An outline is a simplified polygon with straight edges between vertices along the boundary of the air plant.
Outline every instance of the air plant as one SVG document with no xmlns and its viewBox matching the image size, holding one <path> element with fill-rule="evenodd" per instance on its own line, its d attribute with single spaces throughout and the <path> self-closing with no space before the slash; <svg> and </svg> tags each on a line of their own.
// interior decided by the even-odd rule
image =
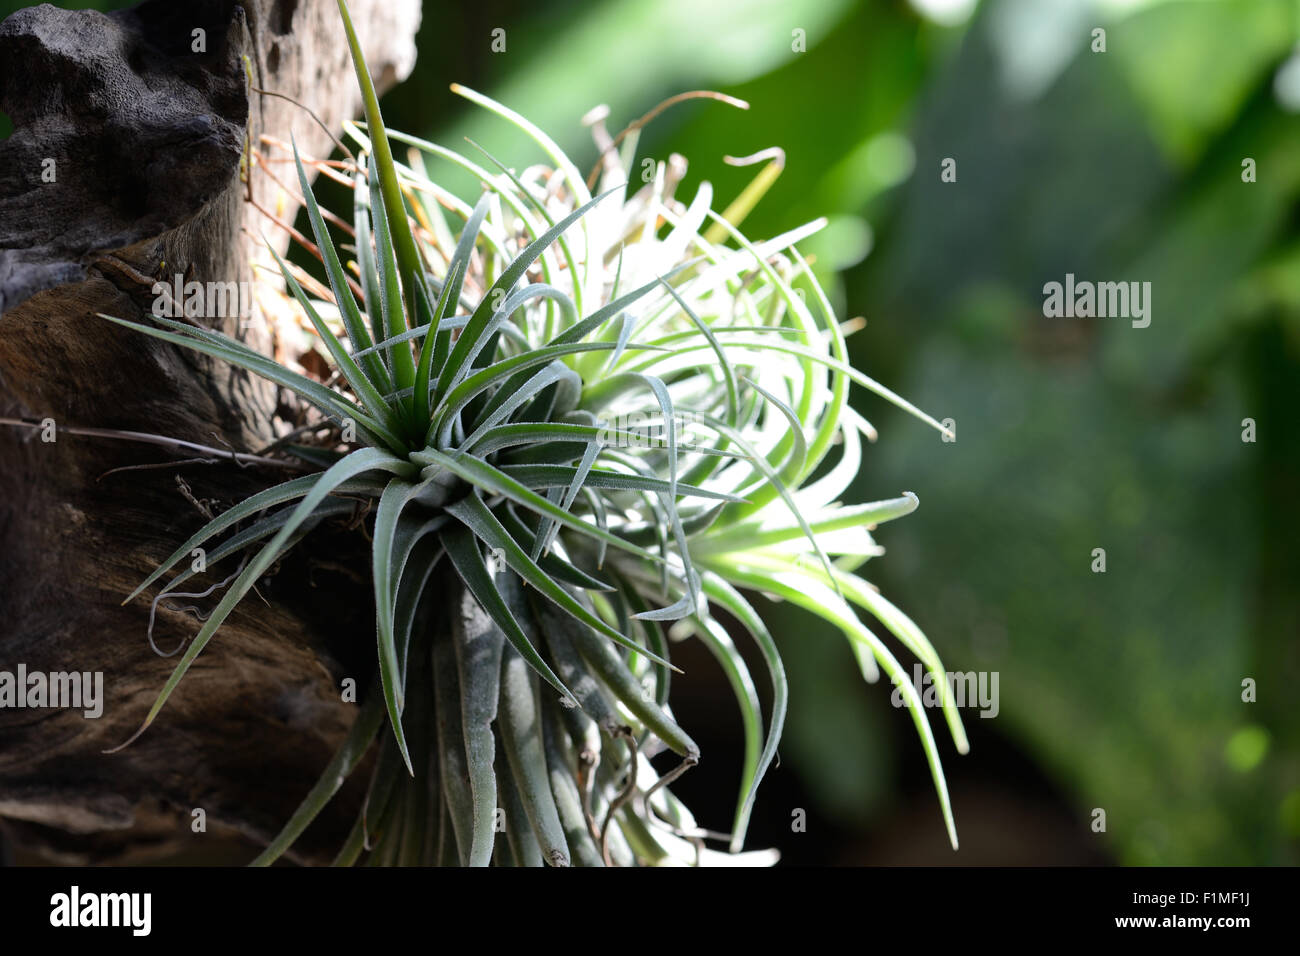
<svg viewBox="0 0 1300 956">
<path fill-rule="evenodd" d="M 365 106 L 366 124 L 347 128 L 362 156 L 348 171 L 354 191 L 355 262 L 341 259 L 295 147 L 297 175 L 328 284 L 315 299 L 277 254 L 283 279 L 338 371 L 334 388 L 305 376 L 220 333 L 180 321 L 114 322 L 228 362 L 292 391 L 338 429 L 332 446 L 294 449 L 313 471 L 253 495 L 213 519 L 178 548 L 127 600 L 142 594 L 199 547 L 228 532 L 207 555 L 208 567 L 242 555 L 242 562 L 131 740 L 153 723 L 191 665 L 256 581 L 320 522 L 369 499 L 378 675 L 340 749 L 287 825 L 254 862 L 266 865 L 284 853 L 379 741 L 366 801 L 336 862 L 461 864 L 631 864 L 772 861 L 773 853 L 740 853 L 758 785 L 775 754 L 788 695 L 777 645 L 743 591 L 783 599 L 823 617 L 845 632 L 868 681 L 882 669 L 901 688 L 920 736 L 954 847 L 956 835 L 937 747 L 916 690 L 889 648 L 860 619 L 855 607 L 871 614 L 946 687 L 938 656 L 912 621 L 854 572 L 879 550 L 869 530 L 918 506 L 913 494 L 851 507 L 837 501 L 860 467 L 861 438 L 874 433 L 846 401 L 854 382 L 940 428 L 939 424 L 851 366 L 835 312 L 796 244 L 823 224 L 814 223 L 764 242 L 751 242 L 735 226 L 755 197 L 749 193 L 720 216 L 706 182 L 688 204 L 672 197 L 681 172 L 660 162 L 653 182 L 632 189 L 637 130 L 616 142 L 596 123 L 602 185 L 596 195 L 551 138 L 505 107 L 463 87 L 454 91 L 518 127 L 549 159 L 519 175 L 486 154 L 479 160 L 386 128 L 345 2 L 338 0 Z M 672 641 L 701 639 L 726 673 L 743 718 L 745 764 L 726 854 L 706 848 L 704 831 L 667 785 L 701 756 L 669 705 Z M 426 173 L 426 158 L 473 172 L 486 189 L 472 205 L 437 186 Z M 771 711 L 764 726 L 759 694 L 732 632 L 753 640 L 771 683 Z M 943 711 L 959 752 L 967 747 L 956 708 L 943 694 Z M 662 776 L 650 759 L 668 750 L 679 762 Z M 180 571 L 160 590 L 163 597 L 195 574 Z M 394 160 L 392 141 L 410 146 L 410 164 Z"/>
</svg>

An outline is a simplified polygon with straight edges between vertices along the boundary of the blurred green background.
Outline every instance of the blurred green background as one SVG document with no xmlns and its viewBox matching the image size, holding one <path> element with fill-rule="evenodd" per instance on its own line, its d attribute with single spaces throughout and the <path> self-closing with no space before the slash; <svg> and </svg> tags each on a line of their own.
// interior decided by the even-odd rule
<svg viewBox="0 0 1300 956">
<path fill-rule="evenodd" d="M 954 863 L 1295 864 L 1300 858 L 1300 190 L 1300 3 L 1288 0 L 1166 2 L 1059 0 L 842 0 L 427 3 L 415 75 L 383 101 L 389 125 L 455 146 L 466 134 L 520 168 L 541 159 L 517 134 L 447 91 L 454 80 L 484 91 L 547 129 L 585 170 L 596 156 L 580 117 L 598 103 L 609 104 L 613 131 L 678 91 L 711 88 L 748 100 L 750 111 L 697 101 L 671 108 L 642 134 L 640 156 L 690 158 L 684 197 L 707 177 L 725 203 L 755 172 L 724 166 L 722 157 L 782 146 L 788 166 L 744 229 L 757 239 L 826 214 L 831 226 L 807 245 L 843 316 L 868 321 L 850 340 L 855 365 L 957 428 L 955 444 L 869 395 L 855 404 L 880 430 L 852 494 L 859 501 L 916 492 L 921 509 L 877 534 L 888 553 L 863 572 L 926 630 L 951 671 L 998 671 L 1001 711 L 991 720 L 964 712 L 973 747 L 965 758 L 943 746 L 963 850 L 952 854 L 909 716 L 889 705 L 890 687 L 862 684 L 845 640 L 809 618 L 783 608 L 771 616 L 792 680 L 791 712 L 779 763 L 760 792 L 751 844 L 778 846 L 792 863 Z M 704 746 L 705 764 L 674 786 L 708 825 L 725 830 L 736 781 L 738 721 L 714 702 L 727 691 L 703 654 L 673 688 L 683 722 Z M 1070 272 L 1080 279 L 1151 282 L 1152 325 L 1136 330 L 1124 319 L 1045 319 L 1042 286 Z M 1106 549 L 1106 573 L 1092 573 L 1093 548 Z M 808 811 L 807 833 L 790 830 L 796 808 Z M 943 159 L 956 159 L 956 182 L 940 181 Z M 1256 441 L 1241 440 L 1245 418 L 1255 420 Z M 1243 702 L 1243 680 L 1255 681 L 1256 701 Z M 504 29 L 505 51 L 492 51 L 493 30 Z M 1244 159 L 1254 159 L 1255 182 L 1243 182 Z M 1095 809 L 1105 810 L 1106 832 L 1094 832 Z"/>
</svg>

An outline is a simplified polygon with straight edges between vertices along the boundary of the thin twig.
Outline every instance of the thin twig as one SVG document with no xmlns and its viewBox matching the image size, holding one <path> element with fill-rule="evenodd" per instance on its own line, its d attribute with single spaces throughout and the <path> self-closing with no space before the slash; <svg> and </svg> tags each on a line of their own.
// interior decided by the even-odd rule
<svg viewBox="0 0 1300 956">
<path fill-rule="evenodd" d="M 97 484 L 108 476 L 122 472 L 166 469 L 198 464 L 212 465 L 221 463 L 222 459 L 212 458 L 190 458 L 173 461 L 168 461 L 122 466 L 111 469 L 101 474 L 95 479 Z"/>
<path fill-rule="evenodd" d="M 749 110 L 749 104 L 743 100 L 713 91 L 698 90 L 681 93 L 664 100 L 638 119 L 632 122 L 613 138 L 601 153 L 587 180 L 588 189 L 593 188 L 603 159 L 605 154 L 617 148 L 624 138 L 631 133 L 641 129 L 667 109 L 679 103 L 694 99 L 712 99 L 740 109 Z"/>
<path fill-rule="evenodd" d="M 324 207 L 318 207 L 323 219 L 333 224 L 349 235 L 355 237 L 355 230 L 353 226 L 345 221 L 330 210 Z M 300 206 L 306 206 L 306 200 L 296 189 L 292 189 L 268 168 L 265 168 L 265 174 Z"/>
<path fill-rule="evenodd" d="M 629 732 L 624 740 L 630 752 L 628 768 L 628 780 L 626 785 L 611 801 L 607 810 L 600 835 L 600 851 L 606 866 L 614 866 L 608 848 L 610 828 L 615 812 L 631 800 L 635 793 L 636 789 L 638 762 L 638 750 L 635 739 Z"/>
<path fill-rule="evenodd" d="M 208 504 L 203 501 L 198 500 L 194 495 L 188 484 L 181 475 L 177 474 L 174 477 L 181 494 L 205 518 L 211 522 L 214 516 Z"/>
<path fill-rule="evenodd" d="M 299 437 L 322 429 L 336 427 L 327 421 L 319 421 L 300 426 L 280 437 L 258 450 L 255 454 L 264 455 Z"/>
<path fill-rule="evenodd" d="M 184 597 L 201 598 L 209 596 L 216 590 L 230 584 L 244 569 L 249 558 L 246 553 L 236 570 L 224 580 L 216 583 L 203 592 L 171 592 L 164 589 L 152 600 L 147 631 L 147 636 L 151 647 L 157 655 L 166 658 L 173 656 L 183 648 L 189 639 L 184 637 L 172 652 L 164 653 L 157 646 L 153 636 L 155 617 L 158 605 L 163 599 Z M 186 612 L 193 612 L 200 622 L 206 621 L 212 612 L 204 613 L 196 606 L 188 605 L 179 607 L 166 605 L 167 610 Z"/>
<path fill-rule="evenodd" d="M 307 112 L 339 149 L 347 155 L 355 162 L 356 158 L 352 152 L 323 122 L 315 112 L 294 98 L 279 92 L 264 90 L 250 85 L 251 90 L 261 95 L 271 96 L 283 99 Z"/>
<path fill-rule="evenodd" d="M 264 465 L 305 471 L 309 469 L 296 462 L 245 453 L 230 451 L 166 436 L 125 430 L 55 425 L 56 433 L 140 442 L 180 450 L 201 452 L 214 456 L 219 460 L 228 460 L 243 465 Z M 38 429 L 45 427 L 42 423 L 13 418 L 0 417 L 0 425 Z"/>
</svg>

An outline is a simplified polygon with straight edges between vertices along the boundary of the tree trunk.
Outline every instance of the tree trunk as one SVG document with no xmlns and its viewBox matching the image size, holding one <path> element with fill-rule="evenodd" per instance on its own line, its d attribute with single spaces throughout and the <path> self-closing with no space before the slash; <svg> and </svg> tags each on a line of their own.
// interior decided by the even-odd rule
<svg viewBox="0 0 1300 956">
<path fill-rule="evenodd" d="M 275 439 L 274 417 L 289 414 L 285 398 L 260 379 L 105 321 L 96 312 L 140 321 L 153 305 L 153 281 L 251 281 L 253 262 L 266 262 L 262 233 L 283 251 L 288 237 L 261 209 L 291 223 L 299 203 L 261 167 L 253 168 L 250 188 L 241 173 L 246 143 L 283 158 L 260 137 L 295 138 L 304 155 L 327 156 L 331 139 L 302 107 L 249 89 L 244 57 L 254 86 L 294 98 L 334 131 L 361 106 L 334 0 L 149 0 L 133 10 L 109 15 L 41 6 L 20 11 L 0 24 L 0 105 L 16 128 L 0 148 L 0 417 L 51 420 L 56 427 L 141 431 L 249 453 Z M 0 709 L 0 815 L 19 842 L 76 862 L 167 850 L 232 828 L 259 842 L 277 832 L 315 780 L 353 718 L 355 707 L 340 700 L 340 680 L 352 676 L 363 689 L 373 665 L 374 628 L 368 583 L 332 551 L 356 536 L 323 531 L 319 545 L 287 560 L 272 576 L 228 619 L 149 731 L 120 753 L 103 754 L 133 734 L 177 660 L 154 653 L 147 639 L 148 597 L 122 608 L 120 601 L 203 521 L 202 507 L 216 512 L 293 472 L 233 462 L 183 463 L 192 453 L 65 431 L 0 426 L 0 670 L 103 672 L 105 700 L 98 720 L 73 709 Z M 381 90 L 405 76 L 413 65 L 419 0 L 352 0 L 350 7 Z M 305 862 L 327 859 L 355 815 L 365 774 L 357 774 L 294 849 Z M 193 614 L 159 605 L 153 639 L 167 652 L 197 631 Z M 276 347 L 274 327 L 256 317 L 224 320 L 222 330 L 267 353 Z M 274 164 L 269 172 L 293 184 L 292 165 Z M 201 808 L 208 833 L 193 832 Z"/>
</svg>

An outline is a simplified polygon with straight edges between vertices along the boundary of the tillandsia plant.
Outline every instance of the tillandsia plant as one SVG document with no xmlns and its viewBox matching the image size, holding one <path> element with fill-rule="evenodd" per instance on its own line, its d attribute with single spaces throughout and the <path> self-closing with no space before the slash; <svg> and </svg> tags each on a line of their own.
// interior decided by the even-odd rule
<svg viewBox="0 0 1300 956">
<path fill-rule="evenodd" d="M 231 611 L 275 562 L 325 518 L 353 511 L 358 498 L 374 503 L 370 537 L 379 674 L 343 744 L 285 828 L 254 862 L 267 865 L 288 849 L 378 741 L 367 799 L 336 862 L 483 864 L 643 864 L 773 860 L 774 853 L 740 853 L 759 781 L 774 757 L 786 712 L 786 682 L 775 642 L 742 590 L 786 600 L 829 620 L 848 636 L 867 680 L 883 669 L 902 691 L 924 746 L 953 846 L 957 840 L 937 748 L 917 692 L 889 648 L 859 619 L 855 607 L 873 615 L 946 686 L 938 657 L 915 624 L 854 572 L 878 550 L 869 530 L 917 507 L 915 495 L 846 507 L 837 498 L 859 471 L 861 438 L 874 432 L 846 401 L 853 382 L 943 427 L 849 365 L 841 326 L 797 244 L 821 222 L 754 244 L 735 227 L 755 198 L 751 190 L 718 215 L 706 182 L 687 205 L 672 197 L 682 170 L 660 163 L 654 181 L 632 191 L 636 130 L 613 141 L 597 122 L 601 186 L 597 195 L 552 140 L 521 117 L 478 93 L 453 89 L 525 132 L 550 160 L 519 175 L 485 154 L 482 165 L 446 148 L 386 130 L 347 7 L 338 0 L 365 106 L 366 124 L 348 127 L 361 155 L 343 174 L 354 188 L 354 260 L 343 262 L 297 152 L 296 171 L 329 289 L 277 258 L 284 282 L 338 370 L 337 387 L 309 378 L 215 331 L 158 317 L 155 326 L 111 320 L 261 375 L 313 405 L 331 439 L 318 447 L 288 446 L 313 471 L 260 492 L 219 515 L 178 548 L 130 597 L 137 597 L 205 543 L 227 532 L 206 563 L 243 558 L 132 739 L 148 727 Z M 701 756 L 669 706 L 671 641 L 701 639 L 725 671 L 744 720 L 744 776 L 724 855 L 667 786 Z M 448 161 L 478 177 L 486 189 L 472 206 L 437 186 L 426 173 L 425 158 Z M 772 685 L 766 727 L 755 683 L 720 614 L 754 642 Z M 942 709 L 959 752 L 967 746 L 956 708 L 944 694 Z M 669 750 L 679 758 L 662 776 L 650 760 Z M 154 603 L 196 573 L 190 568 L 165 583 Z M 394 160 L 392 141 L 410 146 L 410 164 Z"/>
</svg>

